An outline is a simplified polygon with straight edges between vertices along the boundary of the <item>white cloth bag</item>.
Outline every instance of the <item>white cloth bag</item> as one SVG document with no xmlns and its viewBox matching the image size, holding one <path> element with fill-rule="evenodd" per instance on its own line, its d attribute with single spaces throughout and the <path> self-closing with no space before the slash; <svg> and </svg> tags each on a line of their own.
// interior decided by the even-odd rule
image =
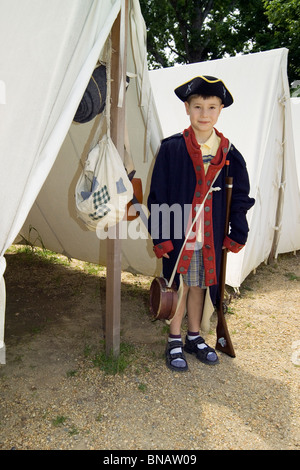
<svg viewBox="0 0 300 470">
<path fill-rule="evenodd" d="M 110 117 L 111 77 L 111 57 L 112 51 L 111 40 L 110 36 L 106 48 L 107 59 L 106 64 L 107 87 L 106 102 L 106 110 L 101 116 L 96 135 L 101 135 L 102 127 L 104 119 L 106 118 L 106 133 L 94 147 L 90 150 L 81 175 L 77 183 L 75 191 L 76 207 L 77 213 L 80 218 L 90 230 L 100 230 L 115 225 L 123 219 L 127 208 L 127 204 L 133 199 L 133 186 L 129 179 L 123 162 L 110 136 Z"/>
<path fill-rule="evenodd" d="M 110 136 L 111 135 L 104 135 L 97 145 L 89 152 L 83 171 L 77 183 L 75 192 L 77 213 L 79 217 L 90 230 L 102 229 L 116 224 L 123 219 L 127 205 L 133 199 L 133 187 L 128 177 L 122 160 Z"/>
</svg>

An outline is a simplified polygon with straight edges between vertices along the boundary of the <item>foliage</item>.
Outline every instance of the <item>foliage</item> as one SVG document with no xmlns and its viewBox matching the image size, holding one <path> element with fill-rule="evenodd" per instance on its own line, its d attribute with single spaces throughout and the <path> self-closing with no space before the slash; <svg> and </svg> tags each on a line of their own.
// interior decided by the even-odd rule
<svg viewBox="0 0 300 470">
<path fill-rule="evenodd" d="M 265 1 L 264 4 L 269 21 L 272 25 L 272 29 L 274 40 L 276 47 L 287 47 L 289 50 L 289 76 L 291 81 L 300 77 L 300 0 L 273 0 L 269 1 Z"/>
<path fill-rule="evenodd" d="M 280 47 L 286 47 L 290 49 L 289 75 L 291 81 L 300 76 L 299 65 L 299 24 L 300 0 L 291 0 L 287 1 L 279 0 L 201 0 L 139 0 L 147 28 L 147 37 L 148 59 L 150 68 L 168 67 L 177 64 L 193 63 L 213 59 L 217 59 L 238 54 L 268 50 Z"/>
<path fill-rule="evenodd" d="M 134 346 L 128 343 L 120 343 L 120 354 L 116 356 L 111 352 L 108 356 L 106 353 L 104 348 L 99 352 L 95 356 L 93 360 L 94 366 L 99 368 L 109 375 L 113 375 L 121 373 L 127 368 L 133 359 L 135 351 Z"/>
</svg>

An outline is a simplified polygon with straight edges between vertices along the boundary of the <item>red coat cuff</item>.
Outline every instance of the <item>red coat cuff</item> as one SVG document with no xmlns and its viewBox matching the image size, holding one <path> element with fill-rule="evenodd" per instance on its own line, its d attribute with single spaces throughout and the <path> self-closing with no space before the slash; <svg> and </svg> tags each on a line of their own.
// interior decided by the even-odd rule
<svg viewBox="0 0 300 470">
<path fill-rule="evenodd" d="M 245 245 L 240 244 L 231 239 L 227 236 L 226 236 L 223 242 L 223 246 L 229 250 L 234 253 L 238 253 Z"/>
<path fill-rule="evenodd" d="M 169 252 L 173 250 L 173 245 L 172 241 L 169 240 L 158 244 L 153 247 L 153 250 L 157 258 L 161 258 L 164 254 Z"/>
</svg>

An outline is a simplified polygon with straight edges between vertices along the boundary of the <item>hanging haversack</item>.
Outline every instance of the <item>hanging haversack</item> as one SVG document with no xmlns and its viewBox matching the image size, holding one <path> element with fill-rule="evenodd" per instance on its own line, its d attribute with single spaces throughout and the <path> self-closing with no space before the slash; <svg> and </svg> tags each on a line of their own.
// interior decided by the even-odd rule
<svg viewBox="0 0 300 470">
<path fill-rule="evenodd" d="M 103 229 L 115 225 L 122 220 L 126 212 L 127 204 L 133 199 L 133 188 L 128 176 L 123 162 L 110 136 L 110 63 L 108 63 L 107 70 L 106 124 L 107 128 L 106 133 L 95 146 L 91 149 L 85 162 L 83 170 L 77 183 L 75 192 L 76 208 L 78 216 L 90 230 Z M 103 116 L 101 116 L 99 129 L 101 128 Z"/>
<path fill-rule="evenodd" d="M 83 221 L 90 230 L 94 230 L 114 225 L 123 219 L 128 202 L 132 199 L 133 195 L 132 185 L 128 178 L 125 168 L 119 154 L 110 137 L 106 134 L 97 145 L 91 150 L 85 163 L 85 167 L 76 187 L 76 207 L 79 218 Z"/>
</svg>

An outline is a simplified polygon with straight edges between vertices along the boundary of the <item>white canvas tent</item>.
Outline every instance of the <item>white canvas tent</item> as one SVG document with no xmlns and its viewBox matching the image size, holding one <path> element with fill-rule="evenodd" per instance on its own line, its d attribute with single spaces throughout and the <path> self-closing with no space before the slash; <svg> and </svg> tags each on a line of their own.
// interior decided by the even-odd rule
<svg viewBox="0 0 300 470">
<path fill-rule="evenodd" d="M 70 256 L 99 262 L 99 240 L 94 233 L 88 232 L 76 217 L 74 203 L 75 186 L 88 152 L 91 136 L 95 131 L 95 123 L 71 126 L 73 118 L 95 66 L 117 17 L 121 17 L 120 38 L 120 50 L 125 45 L 124 10 L 126 4 L 124 0 L 52 0 L 48 2 L 9 0 L 0 0 L 0 72 L 1 94 L 0 115 L 0 194 L 1 200 L 0 263 L 1 294 L 0 301 L 0 363 L 5 361 L 4 329 L 5 307 L 5 261 L 4 254 L 25 224 L 24 233 L 28 233 L 25 220 L 40 191 L 43 187 L 29 217 L 29 221 L 40 233 L 45 245 L 60 252 L 67 252 Z M 149 99 L 149 82 L 147 72 L 145 27 L 138 0 L 132 0 L 128 2 L 129 11 L 128 46 L 128 68 L 134 74 L 130 112 L 138 116 L 136 120 L 147 121 L 147 107 Z M 141 154 L 145 146 L 141 145 Z"/>
<path fill-rule="evenodd" d="M 292 97 L 291 100 L 292 123 L 294 138 L 294 142 L 296 161 L 298 179 L 299 187 L 300 185 L 300 140 L 299 136 L 300 122 L 300 98 L 298 97 Z"/>
<path fill-rule="evenodd" d="M 0 80 L 6 87 L 6 105 L 0 105 L 1 221 L 0 241 L 1 251 L 1 276 L 5 270 L 4 253 L 20 232 L 28 238 L 30 225 L 37 230 L 46 247 L 74 258 L 102 264 L 107 262 L 107 240 L 99 240 L 95 232 L 88 231 L 78 219 L 75 210 L 74 191 L 96 127 L 95 122 L 80 125 L 72 123 L 72 119 L 98 57 L 121 6 L 122 1 L 72 0 L 53 0 L 40 9 L 36 0 L 28 0 L 25 5 L 17 0 L 0 0 L 1 11 L 0 26 Z M 246 249 L 228 259 L 227 283 L 237 288 L 248 274 L 270 255 L 276 233 L 275 254 L 300 249 L 300 204 L 292 132 L 290 103 L 287 76 L 287 50 L 283 49 L 257 54 L 155 71 L 147 72 L 145 40 L 145 28 L 137 1 L 130 1 L 127 71 L 133 75 L 126 96 L 126 119 L 131 153 L 136 169 L 136 176 L 142 178 L 145 204 L 156 152 L 161 138 L 181 130 L 188 125 L 182 105 L 172 91 L 175 87 L 195 75 L 204 74 L 217 75 L 225 80 L 235 99 L 235 105 L 224 111 L 218 127 L 240 150 L 246 159 L 251 181 L 251 195 L 256 198 L 256 204 L 249 214 L 250 236 Z M 122 265 L 124 269 L 151 275 L 159 273 L 161 264 L 154 257 L 152 245 L 140 219 L 124 224 L 122 244 Z M 4 328 L 5 294 L 3 277 L 0 316 L 0 351 L 4 351 Z M 8 53 L 5 43 L 11 46 Z"/>
<path fill-rule="evenodd" d="M 299 189 L 297 180 L 287 72 L 287 49 L 281 49 L 267 52 L 152 71 L 149 74 L 154 104 L 153 108 L 146 106 L 147 95 L 142 97 L 145 106 L 140 108 L 134 82 L 127 92 L 127 123 L 131 152 L 136 168 L 136 176 L 142 179 L 145 205 L 155 156 L 161 138 L 183 130 L 189 123 L 182 104 L 176 97 L 173 90 L 177 85 L 198 74 L 209 74 L 222 77 L 235 97 L 234 105 L 223 111 L 217 127 L 237 146 L 246 160 L 251 182 L 251 194 L 257 202 L 249 214 L 250 234 L 247 247 L 237 255 L 228 256 L 227 284 L 237 288 L 253 269 L 269 257 L 273 245 L 274 233 L 280 233 L 280 244 L 274 255 L 300 249 L 300 229 L 299 216 L 300 212 Z M 100 241 L 95 234 L 84 229 L 76 217 L 74 203 L 74 187 L 80 171 L 78 160 L 86 155 L 85 146 L 93 124 L 80 125 L 72 124 L 54 165 L 22 229 L 22 233 L 26 238 L 30 224 L 38 230 L 45 245 L 52 250 L 65 253 L 72 257 L 98 263 L 106 263 L 105 239 Z M 159 272 L 161 264 L 154 258 L 151 242 L 144 231 L 142 222 L 138 219 L 128 224 L 124 223 L 122 246 L 122 265 L 124 269 L 149 275 Z M 283 215 L 287 219 L 284 227 L 276 218 L 280 193 L 284 193 L 284 204 Z M 145 154 L 149 130 L 151 130 L 151 145 L 147 159 Z M 58 175 L 64 175 L 64 185 L 57 186 Z M 128 70 L 135 71 L 129 57 Z M 260 70 L 259 79 L 253 71 Z"/>
<path fill-rule="evenodd" d="M 235 97 L 235 104 L 222 112 L 218 127 L 240 150 L 246 160 L 251 182 L 251 194 L 256 200 L 256 204 L 249 213 L 250 234 L 246 248 L 239 253 L 228 257 L 227 284 L 238 288 L 249 273 L 272 254 L 275 258 L 278 253 L 290 252 L 300 248 L 300 212 L 299 189 L 297 179 L 287 72 L 287 49 L 281 49 L 267 52 L 153 71 L 149 73 L 155 105 L 146 127 L 146 113 L 135 114 L 137 104 L 134 87 L 129 87 L 127 99 L 127 121 L 131 150 L 138 176 L 142 178 L 146 204 L 152 167 L 160 138 L 179 132 L 189 125 L 182 103 L 177 99 L 173 91 L 177 85 L 198 74 L 209 74 L 222 77 Z M 83 230 L 76 219 L 73 202 L 74 176 L 72 169 L 84 151 L 90 127 L 72 125 L 54 166 L 21 232 L 26 236 L 29 225 L 37 228 L 46 246 L 58 252 L 65 252 L 72 257 L 105 264 L 106 260 L 105 240 L 100 242 L 95 234 Z M 160 266 L 152 252 L 152 244 L 143 230 L 143 224 L 138 220 L 124 226 L 124 238 L 122 242 L 122 263 L 124 269 L 150 275 L 160 272 Z M 152 145 L 146 162 L 144 147 L 151 124 Z M 57 178 L 58 174 L 64 174 L 65 187 L 57 189 Z M 49 194 L 56 193 L 56 200 L 50 201 Z M 260 70 L 259 78 L 254 74 L 254 70 Z M 58 204 L 62 199 L 66 201 L 66 205 Z M 64 222 L 69 218 L 68 225 Z"/>
</svg>

